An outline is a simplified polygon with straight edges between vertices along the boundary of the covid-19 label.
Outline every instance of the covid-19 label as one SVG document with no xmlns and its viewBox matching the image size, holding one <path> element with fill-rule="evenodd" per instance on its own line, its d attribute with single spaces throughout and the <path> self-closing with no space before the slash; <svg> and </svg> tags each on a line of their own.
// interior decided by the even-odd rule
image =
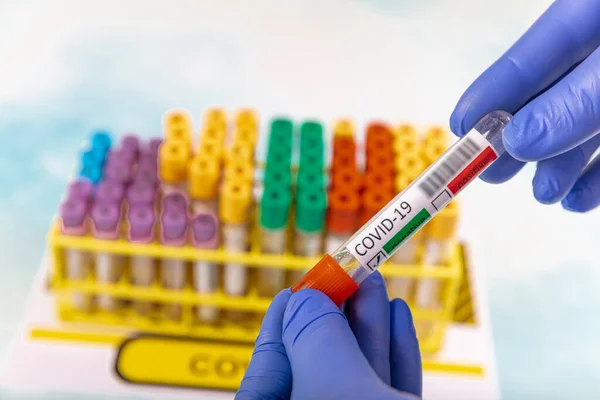
<svg viewBox="0 0 600 400">
<path fill-rule="evenodd" d="M 474 129 L 453 146 L 436 162 L 401 193 L 397 196 L 378 214 L 367 223 L 363 229 L 351 238 L 347 248 L 360 262 L 363 267 L 372 271 L 386 261 L 396 250 L 419 230 L 463 189 L 486 169 L 498 156 L 485 138 Z"/>
</svg>

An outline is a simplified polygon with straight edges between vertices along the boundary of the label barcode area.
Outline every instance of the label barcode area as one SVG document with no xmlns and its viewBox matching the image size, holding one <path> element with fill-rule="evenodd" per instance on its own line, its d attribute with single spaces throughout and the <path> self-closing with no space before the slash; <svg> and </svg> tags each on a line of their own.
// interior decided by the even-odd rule
<svg viewBox="0 0 600 400">
<path fill-rule="evenodd" d="M 455 175 L 473 159 L 482 149 L 474 140 L 469 137 L 465 137 L 455 146 L 453 150 L 443 161 L 440 165 L 430 171 L 425 178 L 418 186 L 429 196 L 432 196 L 447 184 L 451 178 Z"/>
</svg>

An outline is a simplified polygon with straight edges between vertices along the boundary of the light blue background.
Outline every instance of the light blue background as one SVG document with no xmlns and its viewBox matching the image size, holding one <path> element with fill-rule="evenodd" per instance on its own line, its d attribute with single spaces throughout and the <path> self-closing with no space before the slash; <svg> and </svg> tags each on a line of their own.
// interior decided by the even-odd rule
<svg viewBox="0 0 600 400">
<path fill-rule="evenodd" d="M 455 102 L 469 83 L 519 36 L 545 8 L 549 1 L 490 0 L 486 1 L 396 0 L 220 1 L 105 1 L 101 2 L 53 1 L 0 2 L 0 167 L 0 361 L 6 354 L 9 341 L 23 312 L 28 290 L 44 249 L 46 232 L 82 142 L 93 128 L 107 127 L 118 135 L 133 131 L 146 136 L 160 134 L 160 116 L 170 107 L 186 107 L 197 116 L 209 105 L 253 106 L 266 115 L 285 111 L 297 118 L 316 116 L 329 122 L 333 117 L 351 115 L 361 120 L 380 117 L 395 122 L 403 120 L 446 123 Z M 509 184 L 498 186 L 479 184 L 464 196 L 478 227 L 474 232 L 489 238 L 484 247 L 488 262 L 482 266 L 488 287 L 501 385 L 505 399 L 597 397 L 600 350 L 597 343 L 600 272 L 595 264 L 600 222 L 597 213 L 580 216 L 534 203 L 530 187 L 532 168 L 528 168 Z"/>
</svg>

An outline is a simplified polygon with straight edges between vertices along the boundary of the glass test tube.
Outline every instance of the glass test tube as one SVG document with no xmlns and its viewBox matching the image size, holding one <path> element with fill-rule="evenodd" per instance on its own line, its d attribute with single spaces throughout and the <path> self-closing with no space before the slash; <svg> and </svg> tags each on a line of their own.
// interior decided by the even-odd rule
<svg viewBox="0 0 600 400">
<path fill-rule="evenodd" d="M 218 220 L 215 214 L 210 212 L 204 212 L 196 215 L 191 221 L 192 243 L 194 247 L 202 249 L 217 249 L 219 245 L 219 227 Z M 211 294 L 219 291 L 219 267 L 216 263 L 204 260 L 196 260 L 193 265 L 194 287 L 196 292 L 202 294 Z M 203 322 L 208 323 L 215 322 L 218 317 L 218 308 L 213 306 L 199 305 L 196 310 L 198 319 Z"/>
<path fill-rule="evenodd" d="M 225 181 L 221 187 L 220 194 L 219 214 L 222 223 L 223 241 L 225 251 L 234 253 L 247 252 L 249 244 L 249 209 L 251 202 L 251 189 L 246 182 L 236 181 Z M 224 289 L 226 294 L 232 296 L 244 296 L 248 290 L 248 268 L 243 264 L 236 262 L 230 262 L 224 264 Z"/>
<path fill-rule="evenodd" d="M 62 203 L 60 207 L 61 226 L 61 230 L 64 235 L 75 236 L 84 236 L 86 233 L 86 217 L 88 205 L 85 199 L 77 198 L 73 197 Z M 68 280 L 81 281 L 87 279 L 91 272 L 91 267 L 89 258 L 86 252 L 76 249 L 65 249 L 66 276 Z M 74 293 L 72 298 L 74 307 L 82 311 L 89 311 L 92 304 L 91 296 L 80 293 Z"/>
<path fill-rule="evenodd" d="M 501 111 L 494 111 L 481 119 L 473 129 L 451 147 L 411 184 L 359 230 L 345 243 L 330 255 L 327 255 L 294 286 L 293 291 L 309 287 L 321 290 L 337 304 L 341 304 L 356 290 L 361 282 L 384 262 L 460 192 L 500 156 L 505 152 L 502 140 L 502 131 L 511 118 L 511 114 Z"/>
<path fill-rule="evenodd" d="M 160 221 L 161 223 L 161 244 L 168 246 L 185 246 L 187 239 L 186 233 L 188 222 L 187 212 L 173 207 L 163 210 Z M 161 261 L 161 280 L 163 288 L 174 290 L 184 290 L 186 281 L 186 260 L 179 258 L 163 258 Z M 173 319 L 178 319 L 181 314 L 181 306 L 170 304 L 165 307 L 168 316 Z"/>
<path fill-rule="evenodd" d="M 317 257 L 322 254 L 324 222 L 327 202 L 324 190 L 317 187 L 307 188 L 298 193 L 296 202 L 295 215 L 294 253 L 299 256 L 308 257 Z M 292 284 L 296 282 L 304 275 L 306 271 L 291 271 Z"/>
<path fill-rule="evenodd" d="M 156 219 L 156 213 L 152 204 L 138 204 L 130 205 L 127 215 L 128 227 L 129 227 L 128 238 L 130 242 L 148 244 L 154 240 L 154 227 Z M 154 260 L 151 256 L 137 255 L 131 256 L 131 276 L 132 284 L 136 286 L 148 287 L 153 284 L 155 277 L 155 267 Z M 152 303 L 145 301 L 139 301 L 133 305 L 140 314 L 146 314 L 151 311 Z"/>
<path fill-rule="evenodd" d="M 287 237 L 288 219 L 291 202 L 291 195 L 289 188 L 285 188 L 273 185 L 267 185 L 264 189 L 260 205 L 261 250 L 265 254 L 273 254 L 280 255 L 284 254 L 287 248 Z M 285 287 L 285 270 L 278 266 L 258 268 L 258 279 L 257 283 L 259 296 L 266 297 L 273 297 Z"/>
<path fill-rule="evenodd" d="M 96 202 L 91 209 L 92 232 L 95 238 L 106 240 L 116 240 L 119 238 L 121 209 L 121 203 L 104 203 Z M 122 256 L 114 254 L 102 252 L 96 253 L 95 271 L 96 279 L 97 283 L 115 283 L 119 281 L 123 272 L 123 260 Z M 99 308 L 108 311 L 115 311 L 121 305 L 121 301 L 108 295 L 99 295 L 97 300 Z"/>
</svg>

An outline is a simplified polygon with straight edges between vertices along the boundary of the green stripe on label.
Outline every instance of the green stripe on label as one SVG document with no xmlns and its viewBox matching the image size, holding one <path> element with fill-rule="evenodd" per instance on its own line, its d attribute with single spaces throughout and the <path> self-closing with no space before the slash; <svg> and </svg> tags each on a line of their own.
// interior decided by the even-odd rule
<svg viewBox="0 0 600 400">
<path fill-rule="evenodd" d="M 414 233 L 431 218 L 431 214 L 424 208 L 422 210 L 386 243 L 383 248 L 388 255 L 391 255 L 394 251 L 396 249 Z"/>
</svg>

